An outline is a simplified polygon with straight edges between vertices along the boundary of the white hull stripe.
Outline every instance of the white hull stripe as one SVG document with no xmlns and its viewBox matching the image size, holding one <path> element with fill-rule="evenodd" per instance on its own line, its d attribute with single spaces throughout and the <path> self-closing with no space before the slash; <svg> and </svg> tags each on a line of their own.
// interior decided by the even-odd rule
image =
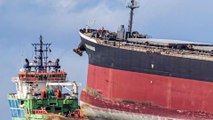
<svg viewBox="0 0 213 120">
<path fill-rule="evenodd" d="M 79 31 L 80 36 L 86 40 L 91 41 L 89 42 L 97 43 L 97 41 L 96 40 L 89 37 L 85 35 L 80 32 Z"/>
</svg>

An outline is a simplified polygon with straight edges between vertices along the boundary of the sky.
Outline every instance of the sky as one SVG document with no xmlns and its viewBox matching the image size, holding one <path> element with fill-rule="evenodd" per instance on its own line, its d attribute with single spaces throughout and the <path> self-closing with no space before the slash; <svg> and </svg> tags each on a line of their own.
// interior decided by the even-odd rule
<svg viewBox="0 0 213 120">
<path fill-rule="evenodd" d="M 43 34 L 44 42 L 48 42 L 52 43 L 52 52 L 49 56 L 54 59 L 59 58 L 61 59 L 61 64 L 64 69 L 69 75 L 69 80 L 74 80 L 78 82 L 81 90 L 86 85 L 88 59 L 85 53 L 82 58 L 72 52 L 72 49 L 77 47 L 80 41 L 78 32 L 80 28 L 82 28 L 88 25 L 95 28 L 99 28 L 103 27 L 112 31 L 116 31 L 121 24 L 128 25 L 129 11 L 126 7 L 129 0 L 0 0 L 0 78 L 1 83 L 0 88 L 0 115 L 2 120 L 10 120 L 10 113 L 7 98 L 7 94 L 15 91 L 15 86 L 11 81 L 11 77 L 17 76 L 19 69 L 23 66 L 25 57 L 32 60 L 33 56 L 32 57 L 33 50 L 31 44 L 39 41 L 39 35 Z M 140 7 L 135 12 L 133 29 L 142 33 L 150 35 L 154 38 L 175 39 L 209 43 L 213 45 L 213 11 L 213 0 L 137 0 Z"/>
</svg>

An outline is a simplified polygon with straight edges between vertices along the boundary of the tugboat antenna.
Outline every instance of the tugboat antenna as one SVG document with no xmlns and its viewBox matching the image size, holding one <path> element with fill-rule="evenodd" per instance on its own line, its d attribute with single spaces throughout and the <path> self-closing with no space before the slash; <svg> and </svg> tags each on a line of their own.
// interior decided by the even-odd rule
<svg viewBox="0 0 213 120">
<path fill-rule="evenodd" d="M 134 9 L 139 8 L 139 5 L 137 5 L 135 0 L 131 0 L 131 4 L 130 2 L 129 5 L 126 7 L 130 8 L 130 16 L 128 28 L 128 32 L 131 34 L 132 34 L 132 30 L 133 20 L 134 13 Z"/>
</svg>

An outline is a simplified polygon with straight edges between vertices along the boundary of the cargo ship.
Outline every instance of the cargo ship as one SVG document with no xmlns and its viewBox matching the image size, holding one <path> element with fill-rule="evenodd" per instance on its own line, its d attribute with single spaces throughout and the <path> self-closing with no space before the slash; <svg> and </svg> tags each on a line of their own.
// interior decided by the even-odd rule
<svg viewBox="0 0 213 120">
<path fill-rule="evenodd" d="M 81 92 L 80 99 L 81 107 L 85 114 L 91 118 L 93 117 L 117 120 L 121 120 L 158 119 L 191 119 L 195 120 L 206 119 L 213 119 L 213 65 L 213 45 L 204 43 L 183 41 L 179 40 L 159 39 L 154 39 L 147 35 L 132 30 L 134 10 L 139 7 L 135 0 L 131 0 L 128 6 L 130 9 L 130 18 L 127 31 L 123 25 L 121 25 L 117 32 L 112 32 L 103 28 L 97 29 L 93 29 L 88 26 L 80 30 L 79 34 L 80 34 L 81 41 L 77 49 L 72 50 L 81 56 L 85 50 L 87 52 L 89 61 L 87 83 L 85 89 Z"/>
<path fill-rule="evenodd" d="M 59 63 L 60 60 L 58 59 L 54 62 L 48 59 L 48 53 L 52 51 L 50 50 L 51 43 L 43 43 L 42 36 L 40 36 L 40 43 L 33 43 L 34 51 L 34 59 L 31 63 L 29 59 L 25 59 L 25 65 L 21 68 L 19 74 L 18 72 L 18 77 L 13 77 L 11 82 L 14 82 L 16 86 L 16 93 L 9 93 L 8 98 L 12 119 L 13 120 L 72 120 L 75 118 L 83 118 L 83 113 L 80 111 L 78 101 L 78 86 L 76 82 L 72 80 L 72 82 L 67 80 L 67 74 L 61 67 Z"/>
</svg>

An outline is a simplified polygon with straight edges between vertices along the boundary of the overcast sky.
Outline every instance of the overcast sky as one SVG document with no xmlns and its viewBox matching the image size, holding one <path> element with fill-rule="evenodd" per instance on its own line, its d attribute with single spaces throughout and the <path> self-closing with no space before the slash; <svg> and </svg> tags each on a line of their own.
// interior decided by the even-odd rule
<svg viewBox="0 0 213 120">
<path fill-rule="evenodd" d="M 88 61 L 86 54 L 81 58 L 72 52 L 72 49 L 77 47 L 80 41 L 78 33 L 79 29 L 87 25 L 97 28 L 101 28 L 102 26 L 106 29 L 115 30 L 122 24 L 127 26 L 129 15 L 129 11 L 126 7 L 128 0 L 0 0 L 0 74 L 1 78 L 0 95 L 0 116 L 3 116 L 2 120 L 10 120 L 10 114 L 7 99 L 7 94 L 11 92 L 15 92 L 15 86 L 11 81 L 11 77 L 16 76 L 20 68 L 24 63 L 24 59 L 27 58 L 32 59 L 32 50 L 31 43 L 38 42 L 39 35 L 42 34 L 45 42 L 49 42 L 53 43 L 52 48 L 53 52 L 49 56 L 54 59 L 59 57 L 61 60 L 62 67 L 66 70 L 69 75 L 70 80 L 75 80 L 81 83 L 81 90 L 85 85 L 87 74 L 87 65 Z M 134 25 L 133 29 L 150 35 L 155 38 L 177 39 L 202 42 L 209 43 L 213 43 L 213 11 L 213 0 L 139 0 L 140 8 L 135 11 Z"/>
</svg>

